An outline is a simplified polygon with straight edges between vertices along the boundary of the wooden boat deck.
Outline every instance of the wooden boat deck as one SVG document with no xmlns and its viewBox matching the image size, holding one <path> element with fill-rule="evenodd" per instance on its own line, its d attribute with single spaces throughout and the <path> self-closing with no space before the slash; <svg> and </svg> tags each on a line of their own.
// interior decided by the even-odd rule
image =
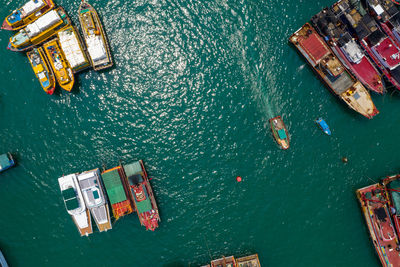
<svg viewBox="0 0 400 267">
<path fill-rule="evenodd" d="M 213 260 L 211 262 L 211 267 L 237 267 L 236 262 L 234 256 L 229 256 L 227 257 L 223 257 L 219 259 Z"/>
<path fill-rule="evenodd" d="M 237 267 L 261 267 L 258 256 L 258 254 L 252 254 L 254 255 L 244 256 L 246 257 L 237 258 L 236 261 Z"/>
<path fill-rule="evenodd" d="M 78 227 L 78 223 L 75 219 L 74 216 L 71 216 L 73 221 L 77 227 L 79 232 L 81 236 L 88 236 L 88 235 L 93 233 L 91 218 L 90 213 L 88 209 L 86 209 L 86 213 L 88 220 L 88 226 L 84 228 L 80 228 Z"/>
</svg>

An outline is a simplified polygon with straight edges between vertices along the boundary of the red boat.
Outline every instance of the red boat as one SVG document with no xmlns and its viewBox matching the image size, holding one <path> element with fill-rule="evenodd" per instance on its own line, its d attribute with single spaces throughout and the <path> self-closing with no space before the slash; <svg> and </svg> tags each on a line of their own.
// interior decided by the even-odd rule
<svg viewBox="0 0 400 267">
<path fill-rule="evenodd" d="M 356 8 L 352 8 L 345 4 L 349 1 L 345 0 L 337 4 L 344 10 L 343 13 L 346 18 L 346 20 L 351 26 L 362 46 L 368 53 L 375 63 L 395 87 L 400 90 L 400 51 L 392 39 L 380 30 L 379 26 L 371 16 L 367 14 L 362 16 Z"/>
<path fill-rule="evenodd" d="M 311 20 L 318 33 L 323 36 L 332 50 L 335 54 L 352 74 L 366 86 L 370 90 L 381 94 L 386 91 L 380 74 L 371 61 L 365 54 L 363 50 L 350 35 L 346 24 L 339 19 L 343 12 L 338 5 L 335 5 L 331 8 L 326 8 L 313 17 Z"/>
<path fill-rule="evenodd" d="M 400 248 L 399 243 L 398 236 L 392 224 L 390 214 L 388 210 L 385 189 L 381 184 L 375 184 L 358 190 L 356 191 L 357 197 L 359 201 L 375 248 L 381 262 L 384 267 L 400 266 L 400 256 L 399 252 Z"/>
<path fill-rule="evenodd" d="M 400 233 L 400 175 L 395 175 L 386 178 L 382 181 L 386 189 L 387 195 L 387 197 L 389 201 L 388 203 L 390 207 L 390 212 L 392 216 L 393 221 L 395 225 L 398 236 Z"/>
<path fill-rule="evenodd" d="M 307 23 L 293 34 L 289 39 L 290 42 L 295 45 L 299 51 L 307 60 L 319 76 L 331 90 L 351 108 L 366 117 L 371 118 L 379 113 L 374 104 L 368 92 L 363 85 L 348 72 L 343 65 L 332 52 L 310 24 Z"/>
<path fill-rule="evenodd" d="M 126 176 L 125 178 L 126 182 L 130 189 L 129 191 L 131 200 L 133 202 L 141 224 L 146 227 L 146 230 L 154 231 L 158 227 L 158 223 L 160 220 L 158 209 L 152 190 L 147 174 L 142 161 L 141 160 L 123 166 L 124 171 Z"/>
<path fill-rule="evenodd" d="M 371 14 L 378 20 L 380 25 L 383 30 L 395 43 L 399 48 L 400 46 L 400 14 L 398 9 L 392 1 L 371 0 L 367 0 L 368 7 Z"/>
</svg>

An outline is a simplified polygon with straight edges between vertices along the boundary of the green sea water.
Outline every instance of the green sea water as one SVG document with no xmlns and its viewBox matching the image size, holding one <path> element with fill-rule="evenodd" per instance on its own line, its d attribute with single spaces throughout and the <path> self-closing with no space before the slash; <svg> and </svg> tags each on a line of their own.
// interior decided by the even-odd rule
<svg viewBox="0 0 400 267">
<path fill-rule="evenodd" d="M 223 0 L 207 1 L 156 0 L 140 1 L 110 0 L 92 0 L 92 4 L 98 11 L 104 23 L 115 62 L 114 68 L 102 72 L 86 71 L 78 75 L 74 91 L 70 93 L 59 90 L 52 96 L 45 95 L 35 77 L 26 56 L 6 49 L 10 32 L 0 31 L 0 152 L 12 151 L 18 162 L 18 166 L 0 175 L 0 248 L 11 266 L 198 266 L 209 262 L 211 258 L 233 255 L 239 256 L 258 253 L 262 266 L 380 266 L 367 230 L 354 193 L 356 189 L 372 183 L 382 177 L 399 172 L 400 96 L 391 90 L 384 96 L 371 96 L 381 113 L 372 120 L 368 120 L 349 109 L 329 92 L 317 78 L 301 56 L 287 42 L 288 37 L 313 15 L 334 1 Z M 62 175 L 103 166 L 114 167 L 120 160 L 127 162 L 138 159 L 144 159 L 161 213 L 160 227 L 154 232 L 146 232 L 134 214 L 125 217 L 113 224 L 113 229 L 105 233 L 96 232 L 88 237 L 81 237 L 64 208 L 57 180 Z M 267 122 L 270 117 L 282 115 L 291 135 L 291 148 L 287 151 L 280 150 L 272 138 Z M 12 10 L 22 5 L 26 0 L 1 0 L 0 17 L 4 18 Z M 58 0 L 57 4 L 62 5 L 76 24 L 79 1 Z M 314 119 L 321 116 L 326 119 L 333 132 L 331 138 L 325 135 L 315 126 Z M 238 184 L 234 178 L 240 174 L 244 181 Z M 341 162 L 343 156 L 349 157 L 348 165 Z"/>
</svg>

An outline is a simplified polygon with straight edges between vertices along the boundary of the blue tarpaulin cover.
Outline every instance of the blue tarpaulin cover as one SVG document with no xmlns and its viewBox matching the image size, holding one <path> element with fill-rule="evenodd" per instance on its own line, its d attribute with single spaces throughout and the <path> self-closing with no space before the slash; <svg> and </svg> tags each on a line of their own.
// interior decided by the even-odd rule
<svg viewBox="0 0 400 267">
<path fill-rule="evenodd" d="M 10 167 L 14 165 L 13 161 L 10 160 L 7 154 L 3 154 L 1 155 L 0 156 L 0 170 L 2 170 Z"/>
<path fill-rule="evenodd" d="M 321 128 L 325 130 L 329 128 L 329 127 L 325 121 L 321 119 L 319 119 L 318 122 L 321 127 Z"/>
</svg>

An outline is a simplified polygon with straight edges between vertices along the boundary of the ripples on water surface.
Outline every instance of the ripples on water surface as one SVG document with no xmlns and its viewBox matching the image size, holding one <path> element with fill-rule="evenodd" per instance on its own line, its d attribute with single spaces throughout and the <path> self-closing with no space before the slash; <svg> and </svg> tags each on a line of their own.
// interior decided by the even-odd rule
<svg viewBox="0 0 400 267">
<path fill-rule="evenodd" d="M 54 96 L 47 96 L 42 92 L 24 55 L 7 51 L 8 32 L 0 32 L 1 57 L 0 66 L 1 87 L 0 106 L 1 150 L 15 152 L 20 165 L 0 176 L 0 245 L 12 266 L 64 266 L 74 265 L 128 266 L 195 266 L 221 255 L 242 255 L 258 252 L 263 266 L 379 266 L 353 191 L 372 182 L 368 177 L 375 179 L 397 171 L 398 159 L 396 136 L 400 134 L 397 115 L 399 98 L 396 94 L 373 98 L 382 113 L 371 122 L 363 119 L 335 99 L 313 74 L 305 62 L 287 42 L 287 38 L 308 19 L 331 1 L 267 1 L 91 1 L 102 16 L 114 55 L 115 67 L 103 72 L 88 71 L 80 74 L 74 93 L 59 92 Z M 113 167 L 121 159 L 126 162 L 143 158 L 150 175 L 162 217 L 160 228 L 154 233 L 144 231 L 135 215 L 128 216 L 115 223 L 112 231 L 81 238 L 64 209 L 58 187 L 57 178 L 61 175 L 103 166 Z M 269 117 L 282 114 L 292 136 L 292 146 L 289 151 L 280 151 L 272 139 L 267 124 Z M 332 138 L 323 135 L 312 121 L 318 116 L 326 117 L 333 130 Z M 80 1 L 58 1 L 77 23 L 76 13 Z M 26 1 L 1 1 L 1 18 Z M 341 156 L 348 156 L 350 163 L 344 166 L 340 161 Z M 234 180 L 238 174 L 245 180 L 239 184 Z"/>
</svg>

